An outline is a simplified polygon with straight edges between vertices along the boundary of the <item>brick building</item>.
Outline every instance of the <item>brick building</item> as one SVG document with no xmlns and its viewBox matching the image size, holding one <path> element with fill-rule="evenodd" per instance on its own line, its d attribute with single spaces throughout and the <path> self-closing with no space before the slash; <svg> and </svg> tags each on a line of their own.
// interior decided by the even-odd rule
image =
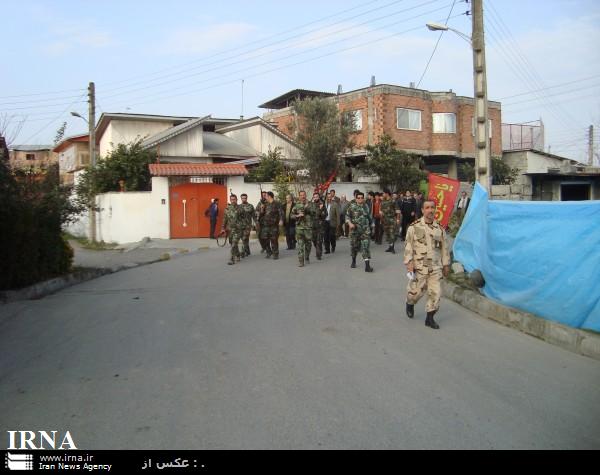
<svg viewBox="0 0 600 475">
<path fill-rule="evenodd" d="M 37 173 L 52 164 L 57 163 L 57 154 L 52 151 L 52 145 L 14 145 L 9 148 L 9 156 L 10 166 L 14 169 L 23 169 L 30 170 Z"/>
<path fill-rule="evenodd" d="M 363 160 L 366 154 L 364 146 L 376 144 L 379 137 L 386 133 L 396 141 L 398 148 L 422 156 L 427 170 L 457 178 L 459 164 L 467 161 L 474 162 L 476 148 L 474 138 L 474 109 L 473 98 L 458 96 L 452 92 L 431 92 L 414 88 L 382 84 L 339 94 L 296 89 L 258 106 L 269 110 L 262 117 L 275 125 L 283 132 L 291 136 L 290 125 L 293 120 L 292 103 L 296 100 L 312 97 L 323 97 L 336 102 L 342 113 L 353 113 L 355 125 L 355 136 L 356 148 L 347 156 L 347 162 L 351 165 Z M 502 157 L 501 130 L 501 103 L 488 100 L 489 109 L 491 152 L 494 157 Z"/>
</svg>

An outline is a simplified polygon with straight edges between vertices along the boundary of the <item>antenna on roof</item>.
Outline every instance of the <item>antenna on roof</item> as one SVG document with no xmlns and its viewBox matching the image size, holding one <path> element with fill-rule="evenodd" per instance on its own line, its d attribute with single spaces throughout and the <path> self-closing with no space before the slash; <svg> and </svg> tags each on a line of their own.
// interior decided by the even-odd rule
<svg viewBox="0 0 600 475">
<path fill-rule="evenodd" d="M 243 121 L 244 117 L 244 79 L 242 79 L 241 82 L 241 110 L 240 121 Z"/>
<path fill-rule="evenodd" d="M 371 81 L 370 86 L 372 87 L 376 86 L 376 80 L 374 75 L 371 76 Z"/>
</svg>

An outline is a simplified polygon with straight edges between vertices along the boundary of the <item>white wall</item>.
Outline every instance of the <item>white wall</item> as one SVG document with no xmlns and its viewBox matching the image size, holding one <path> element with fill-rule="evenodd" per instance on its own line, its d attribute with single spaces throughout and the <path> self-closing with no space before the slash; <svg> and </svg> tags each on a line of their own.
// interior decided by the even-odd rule
<svg viewBox="0 0 600 475">
<path fill-rule="evenodd" d="M 112 192 L 98 195 L 97 202 L 100 210 L 97 214 L 97 241 L 122 243 L 137 242 L 146 237 L 161 239 L 169 239 L 169 202 L 168 179 L 163 177 L 152 177 L 152 191 L 146 192 Z"/>
<path fill-rule="evenodd" d="M 173 127 L 173 122 L 144 121 L 126 120 L 111 120 L 101 138 L 99 144 L 99 152 L 101 157 L 104 157 L 119 144 L 126 144 L 135 140 L 139 137 L 144 138 L 158 133 Z"/>
<path fill-rule="evenodd" d="M 238 201 L 241 194 L 245 192 L 248 196 L 248 200 L 251 204 L 256 205 L 260 199 L 260 185 L 263 191 L 273 191 L 274 187 L 274 183 L 263 183 L 259 185 L 258 183 L 244 183 L 243 177 L 230 177 L 227 184 L 228 190 L 228 194 L 232 192 L 238 196 Z M 352 199 L 354 190 L 357 189 L 365 193 L 372 191 L 382 191 L 381 187 L 377 184 L 335 182 L 331 184 L 330 189 L 334 189 L 338 198 L 344 193 L 348 199 Z M 290 188 L 293 194 L 297 197 L 297 193 L 296 188 L 305 190 L 309 196 L 309 200 L 313 189 L 313 185 L 308 185 L 301 187 L 297 187 L 293 184 Z"/>
<path fill-rule="evenodd" d="M 273 132 L 261 124 L 258 123 L 251 126 L 225 132 L 224 134 L 230 138 L 251 147 L 261 154 L 266 154 L 270 149 L 273 150 L 277 147 L 280 147 L 284 158 L 290 160 L 299 160 L 301 156 L 299 149 L 288 141 Z"/>
</svg>

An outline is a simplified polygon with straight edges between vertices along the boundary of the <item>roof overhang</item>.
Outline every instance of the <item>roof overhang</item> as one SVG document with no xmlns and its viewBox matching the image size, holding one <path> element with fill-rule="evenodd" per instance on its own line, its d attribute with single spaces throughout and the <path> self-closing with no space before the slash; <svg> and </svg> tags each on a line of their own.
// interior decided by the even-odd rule
<svg viewBox="0 0 600 475">
<path fill-rule="evenodd" d="M 236 164 L 191 164 L 187 163 L 183 164 L 160 163 L 162 164 L 150 164 L 149 168 L 152 176 L 238 176 L 247 175 L 248 171 L 244 165 Z"/>
</svg>

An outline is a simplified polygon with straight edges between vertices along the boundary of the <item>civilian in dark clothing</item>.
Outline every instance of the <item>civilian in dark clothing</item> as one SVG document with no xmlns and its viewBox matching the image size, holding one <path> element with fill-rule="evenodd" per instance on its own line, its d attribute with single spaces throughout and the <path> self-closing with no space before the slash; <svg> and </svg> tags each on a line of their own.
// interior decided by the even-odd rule
<svg viewBox="0 0 600 475">
<path fill-rule="evenodd" d="M 286 202 L 283 206 L 284 218 L 284 226 L 286 238 L 287 248 L 288 250 L 292 250 L 296 248 L 296 241 L 295 237 L 296 229 L 296 223 L 291 213 L 295 203 L 294 203 L 292 195 L 286 195 Z"/>
<path fill-rule="evenodd" d="M 217 222 L 218 216 L 218 198 L 214 198 L 211 204 L 205 213 L 210 219 L 210 239 L 215 239 L 215 230 Z"/>
<path fill-rule="evenodd" d="M 415 219 L 416 213 L 416 203 L 415 199 L 410 191 L 406 191 L 405 195 L 402 201 L 401 207 L 402 221 L 401 240 L 404 241 L 408 227 Z"/>
<path fill-rule="evenodd" d="M 423 216 L 422 212 L 422 208 L 424 199 L 422 191 L 415 194 L 416 208 L 416 212 L 415 219 L 419 219 Z"/>
</svg>

